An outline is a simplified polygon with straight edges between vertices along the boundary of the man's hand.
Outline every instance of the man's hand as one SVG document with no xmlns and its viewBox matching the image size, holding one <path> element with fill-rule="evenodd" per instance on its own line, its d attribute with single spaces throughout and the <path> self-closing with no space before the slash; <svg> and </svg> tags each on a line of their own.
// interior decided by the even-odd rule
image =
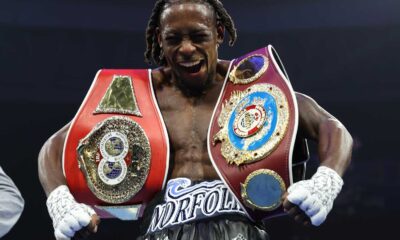
<svg viewBox="0 0 400 240">
<path fill-rule="evenodd" d="M 307 225 L 311 222 L 313 226 L 318 226 L 324 222 L 333 205 L 333 202 L 339 193 L 343 185 L 343 181 L 339 175 L 333 170 L 327 167 L 321 166 L 311 179 L 298 182 L 289 187 L 288 192 L 284 197 L 283 207 L 288 214 L 295 218 L 295 220 L 304 224 Z"/>
<path fill-rule="evenodd" d="M 69 191 L 68 187 L 64 185 L 61 185 L 51 192 L 46 202 L 50 216 L 53 221 L 54 233 L 57 240 L 68 240 L 75 236 L 75 239 L 82 239 L 87 237 L 91 234 L 97 232 L 97 228 L 100 220 L 92 208 L 84 204 L 77 203 Z"/>
<path fill-rule="evenodd" d="M 91 220 L 88 225 L 77 232 L 76 232 L 74 237 L 73 238 L 74 240 L 78 240 L 87 238 L 88 237 L 92 234 L 97 232 L 98 225 L 100 224 L 100 218 L 95 214 L 96 215 L 92 215 Z"/>
<path fill-rule="evenodd" d="M 299 208 L 298 206 L 292 203 L 287 199 L 288 193 L 286 192 L 283 197 L 283 203 L 284 211 L 289 215 L 297 222 L 304 225 L 305 226 L 309 226 L 311 221 L 308 215 L 306 215 L 304 211 Z"/>
</svg>

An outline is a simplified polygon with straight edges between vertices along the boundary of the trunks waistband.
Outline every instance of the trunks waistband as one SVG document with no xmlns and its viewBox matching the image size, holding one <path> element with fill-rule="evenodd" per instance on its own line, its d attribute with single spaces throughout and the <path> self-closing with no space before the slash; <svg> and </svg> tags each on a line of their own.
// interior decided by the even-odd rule
<svg viewBox="0 0 400 240">
<path fill-rule="evenodd" d="M 218 180 L 207 182 L 201 182 L 197 184 L 192 184 L 191 180 L 186 178 L 177 178 L 169 181 L 165 192 L 164 203 L 157 205 L 154 209 L 150 224 L 147 233 L 151 233 L 159 231 L 166 228 L 194 221 L 198 221 L 207 218 L 211 218 L 226 214 L 239 214 L 244 216 L 246 215 L 244 211 L 240 206 L 235 198 L 222 181 Z"/>
</svg>

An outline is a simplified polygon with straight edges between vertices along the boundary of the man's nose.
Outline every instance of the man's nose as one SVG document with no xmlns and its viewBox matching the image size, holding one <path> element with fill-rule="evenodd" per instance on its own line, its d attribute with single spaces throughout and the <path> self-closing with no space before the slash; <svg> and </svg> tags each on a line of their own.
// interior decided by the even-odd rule
<svg viewBox="0 0 400 240">
<path fill-rule="evenodd" d="M 195 52 L 196 48 L 193 44 L 192 41 L 188 40 L 183 40 L 181 44 L 180 49 L 179 48 L 180 53 L 186 56 L 190 56 Z"/>
</svg>

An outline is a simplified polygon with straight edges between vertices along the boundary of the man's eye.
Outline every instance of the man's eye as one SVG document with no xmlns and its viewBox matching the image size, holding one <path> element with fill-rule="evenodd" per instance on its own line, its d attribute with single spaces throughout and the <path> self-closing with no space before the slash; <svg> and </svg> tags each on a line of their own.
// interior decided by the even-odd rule
<svg viewBox="0 0 400 240">
<path fill-rule="evenodd" d="M 165 39 L 168 43 L 173 44 L 174 44 L 178 43 L 180 39 L 177 37 L 166 37 L 166 39 Z"/>
<path fill-rule="evenodd" d="M 197 34 L 199 35 L 194 35 L 193 38 L 194 41 L 197 42 L 207 41 L 208 39 L 208 35 L 204 34 Z"/>
</svg>

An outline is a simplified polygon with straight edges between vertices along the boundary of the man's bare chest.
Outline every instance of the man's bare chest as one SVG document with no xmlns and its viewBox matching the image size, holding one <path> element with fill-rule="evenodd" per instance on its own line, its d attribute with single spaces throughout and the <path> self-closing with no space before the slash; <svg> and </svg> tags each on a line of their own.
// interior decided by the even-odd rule
<svg viewBox="0 0 400 240">
<path fill-rule="evenodd" d="M 164 106 L 161 104 L 160 108 L 166 125 L 168 130 L 169 137 L 174 151 L 189 149 L 206 149 L 206 145 L 208 129 L 209 124 L 211 119 L 214 106 L 210 104 L 198 103 L 192 100 L 182 99 L 175 99 L 174 103 L 168 106 Z"/>
<path fill-rule="evenodd" d="M 161 112 L 163 116 L 168 132 L 171 148 L 171 157 L 174 163 L 172 171 L 172 177 L 187 177 L 193 180 L 211 179 L 215 179 L 217 176 L 210 161 L 207 149 L 207 140 L 208 128 L 212 115 L 217 97 L 209 96 L 204 96 L 197 98 L 190 98 L 183 96 L 175 91 L 171 91 L 163 89 L 157 96 Z"/>
</svg>

